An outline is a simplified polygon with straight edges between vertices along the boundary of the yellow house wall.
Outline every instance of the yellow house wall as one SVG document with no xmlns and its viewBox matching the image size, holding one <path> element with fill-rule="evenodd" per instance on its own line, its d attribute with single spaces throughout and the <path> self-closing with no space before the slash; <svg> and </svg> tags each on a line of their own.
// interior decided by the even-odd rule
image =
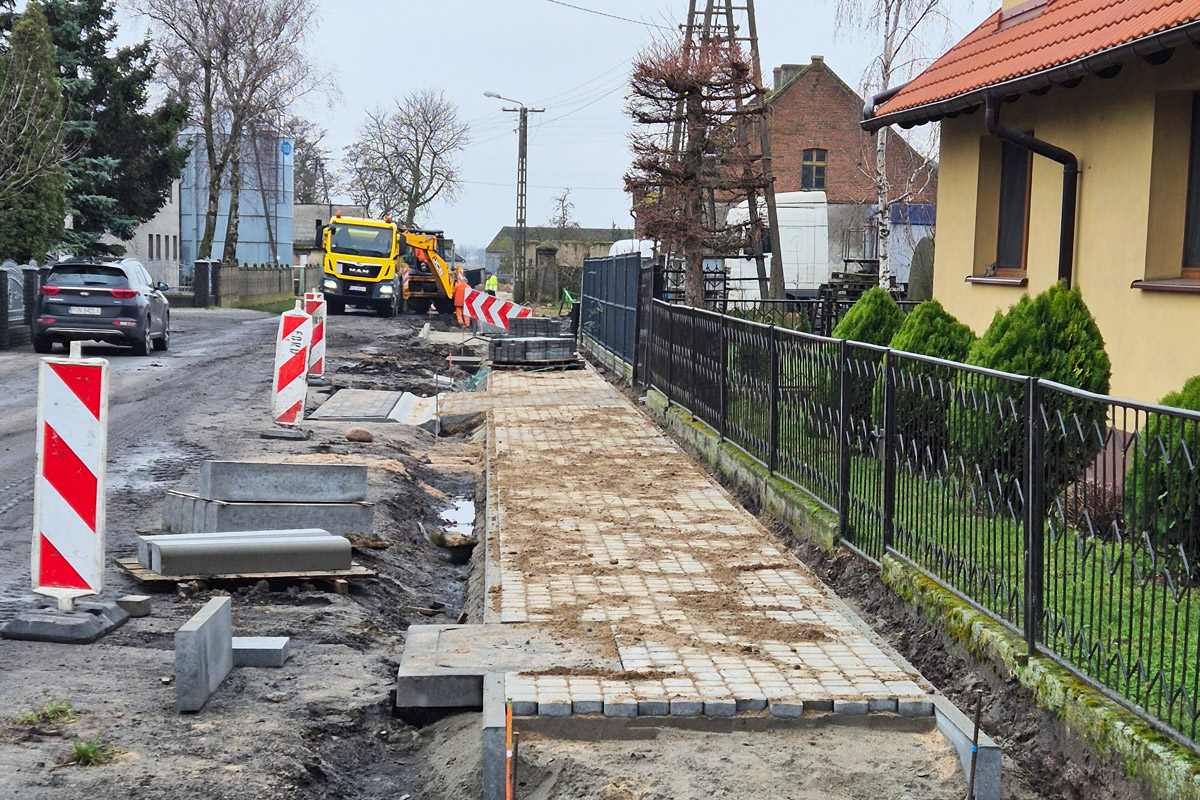
<svg viewBox="0 0 1200 800">
<path fill-rule="evenodd" d="M 1076 89 L 1055 88 L 1042 97 L 1026 96 L 1001 108 L 1001 122 L 1076 153 L 1080 164 L 1074 279 L 1096 319 L 1113 363 L 1112 395 L 1154 402 L 1200 371 L 1200 294 L 1170 294 L 1130 288 L 1132 281 L 1178 274 L 1181 256 L 1191 91 L 1200 91 L 1200 52 L 1180 47 L 1170 61 L 1156 68 L 1134 58 L 1114 79 L 1085 78 Z M 980 111 L 943 121 L 938 193 L 938 219 L 934 296 L 952 313 L 982 334 L 997 311 L 1014 303 L 1027 289 L 965 282 L 970 274 L 980 275 L 995 257 L 994 222 L 998 161 L 981 163 L 981 148 L 995 147 Z M 1035 155 L 1031 179 L 1028 248 L 1028 292 L 1042 292 L 1057 279 L 1062 169 L 1057 163 Z"/>
</svg>

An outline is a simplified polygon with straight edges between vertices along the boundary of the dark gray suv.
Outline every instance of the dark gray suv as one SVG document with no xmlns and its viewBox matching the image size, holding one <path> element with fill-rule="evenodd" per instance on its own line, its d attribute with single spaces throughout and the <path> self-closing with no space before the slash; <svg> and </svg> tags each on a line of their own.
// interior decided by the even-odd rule
<svg viewBox="0 0 1200 800">
<path fill-rule="evenodd" d="M 92 340 L 131 346 L 135 355 L 147 355 L 151 349 L 167 350 L 170 338 L 169 305 L 164 293 L 169 287 L 164 283 L 155 283 L 141 263 L 133 259 L 69 259 L 53 266 L 45 278 L 37 301 L 32 328 L 34 350 L 39 353 L 50 353 L 55 342 L 65 343 L 76 340 Z"/>
</svg>

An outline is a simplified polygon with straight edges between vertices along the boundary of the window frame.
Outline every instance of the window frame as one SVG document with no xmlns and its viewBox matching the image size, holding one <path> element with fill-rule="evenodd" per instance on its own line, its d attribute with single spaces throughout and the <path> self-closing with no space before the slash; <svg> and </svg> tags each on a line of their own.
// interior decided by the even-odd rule
<svg viewBox="0 0 1200 800">
<path fill-rule="evenodd" d="M 1027 277 L 1032 190 L 1033 153 L 1007 141 L 1001 140 L 999 197 L 997 203 L 996 254 L 994 264 L 994 277 L 1019 279 Z M 1020 258 L 1018 264 L 1000 264 L 1006 230 L 1005 221 L 1006 213 L 1018 216 L 1020 223 Z M 1014 195 L 1006 187 L 1005 175 L 1010 166 L 1010 158 L 1022 162 L 1024 170 L 1023 190 L 1014 196 L 1021 197 L 1021 208 L 1007 211 L 1006 199 L 1011 203 Z"/>
<path fill-rule="evenodd" d="M 813 147 L 802 149 L 801 172 L 801 191 L 826 191 L 828 183 L 828 152 L 826 148 Z M 820 169 L 820 185 L 817 186 L 817 169 Z"/>
</svg>

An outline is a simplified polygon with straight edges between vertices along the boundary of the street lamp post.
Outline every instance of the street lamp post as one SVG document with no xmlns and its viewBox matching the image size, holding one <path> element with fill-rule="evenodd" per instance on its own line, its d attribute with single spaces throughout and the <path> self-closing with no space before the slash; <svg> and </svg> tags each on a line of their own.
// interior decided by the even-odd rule
<svg viewBox="0 0 1200 800">
<path fill-rule="evenodd" d="M 503 97 L 491 91 L 485 91 L 484 96 L 497 99 L 517 104 L 517 108 L 502 108 L 507 112 L 515 112 L 519 114 L 519 132 L 517 178 L 516 238 L 514 245 L 514 301 L 519 302 L 525 301 L 526 279 L 526 210 L 528 119 L 528 113 L 542 113 L 546 109 L 531 109 L 518 101 Z"/>
</svg>

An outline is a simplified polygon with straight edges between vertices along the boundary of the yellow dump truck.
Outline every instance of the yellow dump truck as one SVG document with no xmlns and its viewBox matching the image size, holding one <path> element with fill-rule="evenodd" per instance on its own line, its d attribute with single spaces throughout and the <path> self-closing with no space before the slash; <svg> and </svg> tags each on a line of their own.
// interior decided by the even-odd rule
<svg viewBox="0 0 1200 800">
<path fill-rule="evenodd" d="M 440 311 L 453 311 L 453 275 L 439 252 L 438 232 L 410 231 L 400 228 L 389 218 L 374 220 L 342 217 L 339 213 L 323 230 L 324 259 L 322 285 L 331 315 L 343 313 L 347 307 L 371 308 L 382 316 L 392 316 L 401 310 L 426 311 L 432 301 Z"/>
</svg>

